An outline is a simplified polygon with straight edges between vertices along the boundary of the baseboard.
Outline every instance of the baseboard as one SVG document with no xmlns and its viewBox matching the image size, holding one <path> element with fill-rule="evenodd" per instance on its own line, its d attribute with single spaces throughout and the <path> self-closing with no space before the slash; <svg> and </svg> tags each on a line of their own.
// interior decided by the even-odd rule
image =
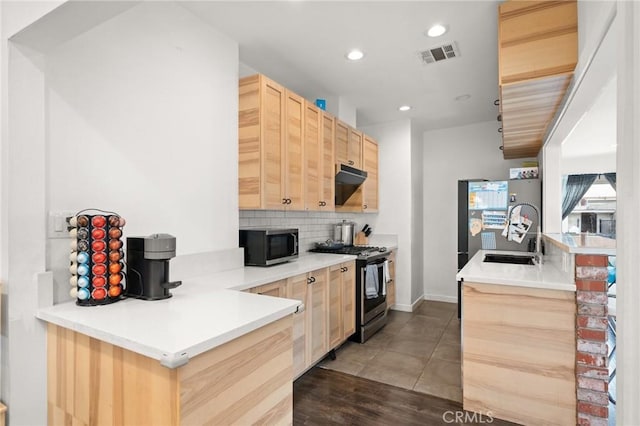
<svg viewBox="0 0 640 426">
<path fill-rule="evenodd" d="M 424 300 L 437 301 L 452 303 L 456 303 L 456 305 L 458 301 L 456 296 L 452 296 L 434 295 L 429 294 L 424 296 Z"/>
<path fill-rule="evenodd" d="M 405 312 L 414 312 L 419 306 L 422 302 L 424 297 L 420 296 L 417 300 L 410 305 L 406 304 L 397 304 L 397 303 L 390 308 L 392 310 L 400 311 Z"/>
</svg>

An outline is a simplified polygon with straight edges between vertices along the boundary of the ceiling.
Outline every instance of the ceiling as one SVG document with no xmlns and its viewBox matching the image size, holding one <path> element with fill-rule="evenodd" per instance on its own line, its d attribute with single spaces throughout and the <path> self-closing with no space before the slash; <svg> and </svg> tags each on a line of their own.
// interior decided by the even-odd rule
<svg viewBox="0 0 640 426">
<path fill-rule="evenodd" d="M 338 98 L 356 108 L 358 127 L 410 118 L 420 131 L 457 126 L 476 122 L 496 120 L 497 108 L 492 103 L 498 97 L 497 40 L 497 1 L 291 1 L 244 2 L 196 1 L 179 3 L 239 43 L 241 62 L 311 100 L 317 97 Z M 457 43 L 460 57 L 424 65 L 418 52 L 452 40 Z M 439 38 L 430 38 L 423 34 L 434 23 L 442 23 L 448 26 L 448 32 Z M 364 59 L 355 63 L 347 61 L 344 56 L 351 48 L 359 48 L 365 52 Z M 406 113 L 398 111 L 399 105 L 409 104 L 414 108 Z M 471 95 L 469 100 L 455 101 L 456 96 Z"/>
</svg>

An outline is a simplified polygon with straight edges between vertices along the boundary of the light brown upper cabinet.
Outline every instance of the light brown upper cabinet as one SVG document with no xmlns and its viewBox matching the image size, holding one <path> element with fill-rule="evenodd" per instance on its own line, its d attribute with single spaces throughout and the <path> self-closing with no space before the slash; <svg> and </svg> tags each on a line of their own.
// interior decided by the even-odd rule
<svg viewBox="0 0 640 426">
<path fill-rule="evenodd" d="M 368 174 L 363 186 L 363 195 L 364 199 L 363 204 L 363 212 L 378 212 L 378 146 L 377 142 L 368 136 L 364 134 L 363 153 L 363 168 Z"/>
<path fill-rule="evenodd" d="M 518 1 L 508 0 L 499 5 L 499 61 L 500 113 L 502 117 L 502 134 L 505 159 L 532 157 L 537 156 L 540 149 L 549 124 L 557 111 L 568 87 L 578 59 L 577 4 L 575 0 L 557 1 Z"/>
<path fill-rule="evenodd" d="M 336 119 L 335 122 L 335 162 L 339 164 L 344 164 L 358 169 L 362 168 L 362 146 L 363 134 L 345 123 Z"/>
<path fill-rule="evenodd" d="M 300 96 L 287 90 L 285 111 L 286 117 L 286 139 L 285 148 L 286 152 L 285 171 L 285 190 L 283 193 L 286 207 L 295 210 L 303 210 L 305 193 L 304 188 L 304 180 L 305 172 L 303 168 L 304 160 L 304 132 L 303 128 L 304 110 L 304 99 Z"/>
<path fill-rule="evenodd" d="M 305 210 L 330 211 L 334 210 L 334 177 L 335 173 L 333 156 L 334 144 L 334 121 L 333 117 L 325 113 L 309 101 L 305 101 L 304 110 L 304 150 L 305 158 L 304 163 L 305 185 Z"/>
<path fill-rule="evenodd" d="M 322 210 L 332 211 L 335 210 L 335 162 L 334 157 L 335 135 L 335 123 L 336 119 L 328 113 L 322 112 L 321 117 L 322 127 L 321 125 L 322 155 L 322 171 L 321 175 L 322 183 Z"/>
<path fill-rule="evenodd" d="M 262 75 L 257 75 L 240 79 L 239 87 L 239 209 L 261 209 L 280 210 L 286 208 L 297 210 L 304 210 L 303 147 L 303 129 L 304 99 Z"/>
</svg>

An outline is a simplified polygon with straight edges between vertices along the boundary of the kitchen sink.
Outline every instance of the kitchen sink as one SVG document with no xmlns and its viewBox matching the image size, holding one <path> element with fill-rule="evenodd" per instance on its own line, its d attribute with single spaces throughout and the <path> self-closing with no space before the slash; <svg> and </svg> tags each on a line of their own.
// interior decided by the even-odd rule
<svg viewBox="0 0 640 426">
<path fill-rule="evenodd" d="M 526 265 L 535 265 L 534 260 L 533 262 L 534 256 L 532 255 L 523 255 L 501 254 L 485 254 L 484 262 L 497 263 L 504 263 Z"/>
</svg>

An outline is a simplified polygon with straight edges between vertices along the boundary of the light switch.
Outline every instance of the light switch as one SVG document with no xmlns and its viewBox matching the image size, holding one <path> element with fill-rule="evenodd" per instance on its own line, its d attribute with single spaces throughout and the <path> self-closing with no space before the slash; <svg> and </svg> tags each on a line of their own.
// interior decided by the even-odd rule
<svg viewBox="0 0 640 426">
<path fill-rule="evenodd" d="M 76 213 L 73 211 L 49 211 L 48 215 L 47 228 L 47 238 L 70 238 L 68 227 L 67 218 L 73 217 Z"/>
<path fill-rule="evenodd" d="M 64 218 L 61 214 L 56 214 L 54 217 L 54 232 L 63 232 L 64 228 Z"/>
</svg>

